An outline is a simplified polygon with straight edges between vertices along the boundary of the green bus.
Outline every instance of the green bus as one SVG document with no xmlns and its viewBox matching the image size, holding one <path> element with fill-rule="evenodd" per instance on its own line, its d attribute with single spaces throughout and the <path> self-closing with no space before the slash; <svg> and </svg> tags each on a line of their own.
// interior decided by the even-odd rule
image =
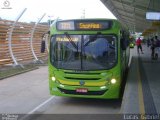
<svg viewBox="0 0 160 120">
<path fill-rule="evenodd" d="M 120 23 L 116 20 L 108 19 L 76 19 L 72 20 L 58 20 L 51 26 L 50 31 L 49 57 L 49 87 L 51 95 L 73 97 L 94 98 L 111 99 L 119 98 L 124 74 L 127 67 L 128 67 L 129 57 L 129 32 L 122 27 Z"/>
</svg>

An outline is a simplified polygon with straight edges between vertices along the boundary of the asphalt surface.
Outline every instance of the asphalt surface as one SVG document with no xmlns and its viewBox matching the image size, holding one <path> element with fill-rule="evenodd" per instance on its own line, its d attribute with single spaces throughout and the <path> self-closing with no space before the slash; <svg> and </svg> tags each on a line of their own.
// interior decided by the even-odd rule
<svg viewBox="0 0 160 120">
<path fill-rule="evenodd" d="M 107 117 L 101 115 L 126 114 L 145 114 L 145 113 L 149 114 L 150 110 L 154 110 L 154 114 L 160 113 L 160 80 L 159 76 L 160 60 L 154 61 L 150 59 L 150 49 L 144 46 L 144 54 L 137 54 L 136 47 L 133 49 L 131 49 L 131 55 L 132 57 L 128 74 L 124 95 L 122 100 L 108 100 L 94 99 L 72 98 L 52 96 L 49 94 L 48 79 L 48 67 L 46 66 L 41 67 L 38 69 L 25 73 L 8 78 L 4 79 L 0 81 L 0 113 L 9 114 L 24 114 L 24 116 L 31 114 L 37 114 L 32 118 L 37 119 L 42 118 L 42 114 L 57 115 L 63 114 L 65 118 L 61 118 L 62 120 L 67 117 L 72 120 L 72 116 L 65 116 L 65 114 L 70 115 L 75 115 L 75 117 L 82 119 L 86 118 L 91 119 L 91 117 L 96 119 L 96 116 L 103 117 Z M 119 117 L 124 119 L 124 115 Z M 78 116 L 79 114 L 83 114 L 83 116 Z M 145 93 L 146 89 L 149 92 Z M 150 102 L 152 104 L 146 104 Z M 58 118 L 61 116 L 55 116 Z M 149 94 L 148 96 L 145 94 Z"/>
</svg>

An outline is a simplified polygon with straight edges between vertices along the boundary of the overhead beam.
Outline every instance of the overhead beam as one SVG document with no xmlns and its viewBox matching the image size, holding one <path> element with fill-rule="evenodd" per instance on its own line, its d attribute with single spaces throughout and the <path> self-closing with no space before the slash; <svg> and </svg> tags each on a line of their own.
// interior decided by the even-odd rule
<svg viewBox="0 0 160 120">
<path fill-rule="evenodd" d="M 148 6 L 145 7 L 139 4 L 136 4 L 136 2 L 134 2 L 134 5 L 131 4 L 131 2 L 123 1 L 123 4 L 129 7 L 132 7 L 133 6 L 134 7 L 143 11 L 146 11 L 146 10 Z M 118 0 L 111 0 L 116 3 L 122 4 L 122 2 Z M 132 5 L 132 6 L 131 6 Z"/>
<path fill-rule="evenodd" d="M 101 0 L 104 5 L 109 9 L 122 24 L 128 26 L 128 28 L 133 29 L 135 26 L 136 31 L 141 31 L 141 32 L 145 29 L 151 26 L 151 23 L 146 20 L 145 17 L 146 17 L 145 14 L 150 6 L 149 7 L 149 2 L 153 0 L 142 1 L 138 0 Z M 156 11 L 156 9 L 160 11 L 160 10 L 157 6 L 155 9 Z M 142 3 L 143 3 L 144 1 L 144 4 L 139 4 Z M 159 1 L 160 3 L 160 0 Z"/>
<path fill-rule="evenodd" d="M 123 9 L 117 7 L 113 9 L 119 9 L 117 10 L 120 11 L 127 13 L 133 14 L 134 11 L 130 12 L 132 11 L 126 11 Z M 146 16 L 141 14 L 140 14 L 136 12 L 135 11 L 136 16 L 144 18 Z M 115 10 L 111 10 L 113 11 Z"/>
</svg>

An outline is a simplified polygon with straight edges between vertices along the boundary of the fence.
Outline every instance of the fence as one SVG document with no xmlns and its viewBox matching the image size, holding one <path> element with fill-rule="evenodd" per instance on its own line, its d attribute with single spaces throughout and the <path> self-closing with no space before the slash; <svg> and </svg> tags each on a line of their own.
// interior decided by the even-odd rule
<svg viewBox="0 0 160 120">
<path fill-rule="evenodd" d="M 16 65 L 28 63 L 33 62 L 37 62 L 37 60 L 43 60 L 47 59 L 48 54 L 47 51 L 45 53 L 41 53 L 40 51 L 42 36 L 49 30 L 49 26 L 47 25 L 37 24 L 35 27 L 35 23 L 31 23 L 17 22 L 14 27 L 13 31 L 12 31 L 11 30 L 15 21 L 1 20 L 0 21 L 0 68 L 1 66 L 10 65 Z M 10 39 L 10 35 L 11 37 L 11 41 L 8 39 Z M 15 64 L 15 60 L 17 63 Z M 11 35 L 11 32 L 13 33 Z"/>
</svg>

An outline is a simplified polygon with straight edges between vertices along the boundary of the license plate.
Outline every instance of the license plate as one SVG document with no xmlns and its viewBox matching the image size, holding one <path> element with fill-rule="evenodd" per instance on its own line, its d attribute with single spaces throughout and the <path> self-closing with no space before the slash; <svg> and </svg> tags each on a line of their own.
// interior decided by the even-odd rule
<svg viewBox="0 0 160 120">
<path fill-rule="evenodd" d="M 76 92 L 81 93 L 87 93 L 88 91 L 88 89 L 84 88 L 78 88 L 77 87 Z"/>
</svg>

